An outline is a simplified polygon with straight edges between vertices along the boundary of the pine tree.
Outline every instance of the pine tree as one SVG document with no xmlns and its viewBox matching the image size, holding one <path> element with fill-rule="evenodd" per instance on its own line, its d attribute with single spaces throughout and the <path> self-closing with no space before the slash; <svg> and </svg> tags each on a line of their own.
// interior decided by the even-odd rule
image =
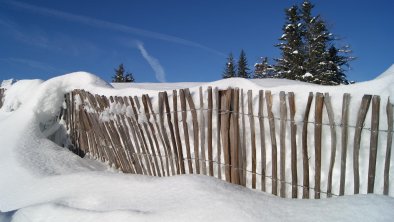
<svg viewBox="0 0 394 222">
<path fill-rule="evenodd" d="M 222 78 L 227 78 L 236 77 L 235 66 L 234 58 L 233 57 L 232 53 L 230 53 L 228 59 L 227 57 L 227 61 L 225 69 L 222 75 Z"/>
<path fill-rule="evenodd" d="M 255 68 L 253 78 L 272 78 L 276 75 L 274 75 L 274 70 L 272 66 L 268 64 L 268 57 L 263 57 L 261 62 L 255 64 Z"/>
<path fill-rule="evenodd" d="M 118 68 L 116 69 L 115 70 L 115 75 L 113 77 L 112 82 L 134 82 L 135 80 L 132 73 L 131 72 L 127 72 L 125 75 L 125 70 L 123 64 L 120 64 Z"/>
<path fill-rule="evenodd" d="M 250 74 L 247 62 L 246 54 L 245 54 L 244 50 L 241 50 L 240 56 L 238 61 L 237 72 L 237 77 L 246 78 L 250 78 Z"/>
<path fill-rule="evenodd" d="M 125 76 L 124 82 L 135 82 L 135 80 L 132 73 L 130 72 L 128 72 Z"/>
<path fill-rule="evenodd" d="M 312 74 L 307 78 L 308 82 L 313 82 L 319 84 L 323 84 L 321 79 L 326 77 L 321 76 L 326 72 L 326 66 L 325 61 L 328 54 L 327 47 L 332 40 L 333 42 L 332 34 L 328 31 L 324 21 L 318 16 L 313 17 L 311 14 L 314 5 L 308 1 L 304 1 L 302 5 L 301 10 L 302 30 L 304 41 L 305 60 L 303 65 L 307 73 Z"/>
<path fill-rule="evenodd" d="M 125 78 L 124 73 L 125 69 L 124 71 L 123 63 L 122 65 L 121 63 L 117 69 L 115 69 L 115 75 L 113 77 L 112 82 L 124 82 Z"/>
<path fill-rule="evenodd" d="M 303 44 L 302 39 L 302 32 L 301 28 L 300 17 L 298 13 L 298 7 L 295 5 L 285 11 L 286 17 L 286 23 L 282 29 L 284 33 L 279 40 L 282 42 L 275 46 L 278 47 L 282 52 L 282 58 L 276 60 L 277 64 L 275 65 L 275 69 L 278 75 L 278 77 L 282 78 L 293 79 L 293 80 L 302 79 L 302 77 L 305 73 L 305 70 L 303 66 L 304 56 Z"/>
<path fill-rule="evenodd" d="M 325 57 L 326 61 L 324 62 L 325 66 L 325 70 L 324 71 L 321 75 L 321 84 L 326 85 L 350 84 L 351 82 L 347 80 L 345 72 L 346 70 L 342 66 L 346 66 L 349 61 L 354 60 L 352 59 L 354 58 L 346 56 L 340 54 L 343 53 L 347 53 L 347 48 L 342 49 L 338 49 L 334 46 L 331 46 L 328 50 L 328 52 Z"/>
<path fill-rule="evenodd" d="M 283 29 L 284 33 L 280 39 L 281 43 L 277 45 L 282 52 L 282 58 L 276 60 L 278 64 L 274 65 L 279 77 L 298 80 L 320 84 L 329 85 L 348 84 L 343 66 L 348 66 L 348 64 L 353 58 L 345 55 L 351 51 L 336 48 L 333 44 L 334 40 L 333 36 L 328 30 L 324 20 L 318 15 L 312 17 L 312 12 L 314 5 L 307 0 L 302 3 L 300 10 L 296 5 L 289 8 L 286 12 L 286 23 Z"/>
</svg>

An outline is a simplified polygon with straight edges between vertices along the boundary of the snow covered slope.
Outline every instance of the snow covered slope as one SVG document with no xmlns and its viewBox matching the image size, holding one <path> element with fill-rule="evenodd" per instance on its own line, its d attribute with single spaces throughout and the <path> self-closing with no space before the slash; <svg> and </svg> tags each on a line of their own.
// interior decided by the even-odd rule
<svg viewBox="0 0 394 222">
<path fill-rule="evenodd" d="M 82 159 L 46 138 L 59 126 L 52 124 L 62 105 L 64 93 L 79 88 L 102 95 L 139 95 L 143 93 L 157 95 L 157 90 L 177 88 L 170 84 L 156 85 L 151 87 L 147 84 L 132 88 L 116 89 L 92 74 L 78 72 L 54 78 L 46 81 L 36 80 L 21 80 L 8 87 L 3 106 L 0 110 L 0 209 L 0 221 L 129 221 L 133 220 L 156 221 L 286 221 L 390 221 L 394 216 L 394 198 L 377 195 L 363 195 L 349 196 L 319 200 L 296 200 L 282 199 L 268 194 L 229 184 L 210 177 L 188 175 L 165 178 L 156 178 L 139 175 L 127 175 L 120 173 L 104 164 L 87 158 Z M 208 83 L 183 83 L 177 87 L 191 87 L 192 92 L 197 90 L 199 85 L 226 88 L 230 86 L 256 90 L 269 88 L 274 93 L 281 91 L 293 91 L 300 95 L 306 95 L 309 91 L 329 92 L 333 99 L 341 99 L 344 92 L 351 93 L 355 99 L 367 93 L 380 95 L 384 102 L 389 96 L 394 99 L 394 70 L 392 66 L 385 74 L 374 80 L 349 86 L 325 87 L 285 80 L 261 80 L 229 79 Z"/>
</svg>

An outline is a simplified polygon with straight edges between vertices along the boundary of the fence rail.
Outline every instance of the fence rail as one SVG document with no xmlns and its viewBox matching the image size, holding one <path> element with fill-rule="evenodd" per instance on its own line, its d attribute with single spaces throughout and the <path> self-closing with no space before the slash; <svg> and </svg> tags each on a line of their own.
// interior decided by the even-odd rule
<svg viewBox="0 0 394 222">
<path fill-rule="evenodd" d="M 392 174 L 391 152 L 393 129 L 393 106 L 388 99 L 386 106 L 387 129 L 380 129 L 379 124 L 383 118 L 379 96 L 364 95 L 358 107 L 351 106 L 351 95 L 343 94 L 341 113 L 335 113 L 332 102 L 329 93 L 308 93 L 306 107 L 297 106 L 297 101 L 305 98 L 299 98 L 292 92 L 279 92 L 279 98 L 270 92 L 261 90 L 257 93 L 236 89 L 219 90 L 208 87 L 205 92 L 201 87 L 193 96 L 189 89 L 173 90 L 170 96 L 165 92 L 159 92 L 158 96 L 154 99 L 146 95 L 131 97 L 109 97 L 94 95 L 82 90 L 75 90 L 65 96 L 66 108 L 61 111 L 60 118 L 64 120 L 73 145 L 69 149 L 82 156 L 88 154 L 103 161 L 107 161 L 124 172 L 157 176 L 168 176 L 180 174 L 203 174 L 223 179 L 231 183 L 269 192 L 282 197 L 301 198 L 318 198 L 357 193 L 382 193 L 388 196 Z M 349 111 L 358 109 L 357 115 L 349 116 Z M 365 127 L 366 121 L 370 122 L 370 127 Z M 353 185 L 353 192 L 348 186 Z"/>
</svg>

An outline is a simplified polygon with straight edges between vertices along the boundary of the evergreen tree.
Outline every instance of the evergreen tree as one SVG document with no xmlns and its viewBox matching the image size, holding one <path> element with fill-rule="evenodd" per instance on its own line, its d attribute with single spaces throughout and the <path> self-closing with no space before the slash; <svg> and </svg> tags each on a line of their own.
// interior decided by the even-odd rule
<svg viewBox="0 0 394 222">
<path fill-rule="evenodd" d="M 237 72 L 237 77 L 246 78 L 250 78 L 250 74 L 247 62 L 246 54 L 245 54 L 244 50 L 241 50 L 240 56 L 238 61 Z"/>
<path fill-rule="evenodd" d="M 125 75 L 125 79 L 124 82 L 135 82 L 135 80 L 132 73 L 130 72 L 129 72 Z"/>
<path fill-rule="evenodd" d="M 227 61 L 225 69 L 222 75 L 222 78 L 227 78 L 236 77 L 235 66 L 234 58 L 233 57 L 232 53 L 230 53 L 228 59 L 227 57 Z"/>
<path fill-rule="evenodd" d="M 328 54 L 327 48 L 330 42 L 333 41 L 332 34 L 328 31 L 324 21 L 318 16 L 313 17 L 311 14 L 314 5 L 308 1 L 304 1 L 301 8 L 302 30 L 304 41 L 305 60 L 303 65 L 307 73 L 310 73 L 306 80 L 309 82 L 313 82 L 319 84 L 323 84 L 321 79 L 326 77 L 322 76 L 326 71 L 326 66 L 325 61 Z"/>
<path fill-rule="evenodd" d="M 295 5 L 285 11 L 286 17 L 286 23 L 282 29 L 284 33 L 279 40 L 282 42 L 275 46 L 278 47 L 282 52 L 282 58 L 276 60 L 277 64 L 275 65 L 275 69 L 277 73 L 278 77 L 296 80 L 301 79 L 305 72 L 303 65 L 305 55 L 304 54 L 302 38 L 302 33 L 299 13 L 298 12 L 298 7 Z"/>
<path fill-rule="evenodd" d="M 123 63 L 122 65 L 121 63 L 117 69 L 115 69 L 115 75 L 113 77 L 112 82 L 124 82 L 125 78 L 124 73 L 125 69 L 124 71 Z"/>
<path fill-rule="evenodd" d="M 348 84 L 343 66 L 348 66 L 348 64 L 353 58 L 346 55 L 350 50 L 340 50 L 334 46 L 333 41 L 335 40 L 332 35 L 328 30 L 324 20 L 318 15 L 312 17 L 312 12 L 314 5 L 307 0 L 305 0 L 300 9 L 296 5 L 289 8 L 286 12 L 286 23 L 283 29 L 284 33 L 280 39 L 281 43 L 277 45 L 282 52 L 282 58 L 276 60 L 278 64 L 274 65 L 279 77 L 298 80 L 320 84 L 329 85 Z"/>
<path fill-rule="evenodd" d="M 345 72 L 346 70 L 342 67 L 348 65 L 346 64 L 354 58 L 350 57 L 349 57 L 342 55 L 341 56 L 341 52 L 347 52 L 347 49 L 338 49 L 334 46 L 332 46 L 328 49 L 328 53 L 326 55 L 326 61 L 324 62 L 325 68 L 324 72 L 321 75 L 321 84 L 326 85 L 332 85 L 347 84 L 351 83 L 351 82 L 347 80 Z"/>
<path fill-rule="evenodd" d="M 276 75 L 274 75 L 274 70 L 272 66 L 268 64 L 268 57 L 263 57 L 261 63 L 257 63 L 255 64 L 255 68 L 253 78 L 272 78 Z"/>
<path fill-rule="evenodd" d="M 135 80 L 132 73 L 128 72 L 125 75 L 125 70 L 123 64 L 120 64 L 116 70 L 115 68 L 115 74 L 112 79 L 112 82 L 134 82 Z"/>
</svg>

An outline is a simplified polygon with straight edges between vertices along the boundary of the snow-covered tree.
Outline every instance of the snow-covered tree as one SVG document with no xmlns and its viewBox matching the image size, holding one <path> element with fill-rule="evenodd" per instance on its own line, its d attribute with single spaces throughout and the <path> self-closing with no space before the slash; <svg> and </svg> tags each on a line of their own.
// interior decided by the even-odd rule
<svg viewBox="0 0 394 222">
<path fill-rule="evenodd" d="M 279 40 L 281 41 L 277 46 L 282 52 L 282 58 L 276 60 L 278 64 L 274 65 L 279 77 L 298 80 L 326 85 L 348 84 L 343 66 L 348 66 L 348 64 L 353 58 L 346 55 L 350 50 L 339 50 L 334 45 L 335 40 L 333 36 L 328 30 L 325 21 L 318 15 L 313 17 L 312 12 L 314 6 L 310 1 L 305 0 L 299 8 L 295 5 L 290 8 L 286 11 L 286 23 L 283 29 L 284 33 Z"/>
<path fill-rule="evenodd" d="M 263 57 L 261 62 L 254 65 L 255 68 L 253 78 L 273 78 L 275 75 L 274 68 L 270 65 L 269 65 L 268 61 L 268 57 Z"/>
<path fill-rule="evenodd" d="M 235 64 L 235 63 L 232 53 L 230 53 L 226 63 L 225 69 L 222 75 L 222 78 L 227 78 L 236 77 Z"/>
<path fill-rule="evenodd" d="M 345 72 L 344 66 L 349 66 L 347 65 L 349 61 L 354 60 L 352 59 L 354 58 L 343 55 L 344 53 L 348 53 L 347 47 L 341 48 L 343 49 L 338 49 L 334 46 L 332 46 L 328 49 L 328 53 L 326 53 L 326 58 L 325 56 L 326 61 L 322 62 L 322 63 L 325 67 L 319 78 L 321 82 L 320 84 L 327 85 L 329 85 L 350 84 L 351 82 L 347 80 Z"/>
<path fill-rule="evenodd" d="M 306 73 L 303 64 L 305 56 L 304 54 L 302 38 L 302 33 L 299 13 L 298 12 L 298 7 L 295 5 L 285 11 L 286 17 L 286 22 L 282 29 L 284 33 L 279 40 L 282 41 L 276 45 L 282 52 L 282 57 L 276 60 L 275 70 L 276 70 L 278 77 L 282 78 L 293 79 L 293 80 L 302 79 L 302 76 Z"/>
<path fill-rule="evenodd" d="M 244 50 L 241 50 L 240 56 L 238 61 L 237 72 L 237 77 L 246 78 L 250 78 L 250 69 L 248 67 L 247 59 Z"/>
</svg>

